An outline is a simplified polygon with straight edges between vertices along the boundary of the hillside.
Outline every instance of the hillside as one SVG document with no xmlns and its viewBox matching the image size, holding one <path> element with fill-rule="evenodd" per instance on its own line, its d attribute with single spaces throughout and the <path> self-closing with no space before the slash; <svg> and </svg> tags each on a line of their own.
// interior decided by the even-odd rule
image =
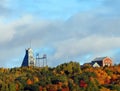
<svg viewBox="0 0 120 91">
<path fill-rule="evenodd" d="M 58 67 L 53 68 L 47 67 L 42 68 L 36 67 L 24 67 L 7 69 L 3 68 L 0 68 L 0 91 L 120 91 L 120 65 L 116 65 L 111 67 L 108 67 L 94 68 L 88 65 L 86 65 L 82 67 L 80 67 L 80 64 L 76 62 L 68 62 L 70 63 L 66 63 L 56 66 Z"/>
</svg>

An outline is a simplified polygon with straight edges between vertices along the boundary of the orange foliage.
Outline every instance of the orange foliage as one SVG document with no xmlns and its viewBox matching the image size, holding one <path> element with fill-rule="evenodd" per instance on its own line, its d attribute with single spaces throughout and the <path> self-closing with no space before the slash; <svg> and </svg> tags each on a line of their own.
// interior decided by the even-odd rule
<svg viewBox="0 0 120 91">
<path fill-rule="evenodd" d="M 29 79 L 27 81 L 28 86 L 29 85 L 33 84 L 33 81 Z"/>
<path fill-rule="evenodd" d="M 69 91 L 69 88 L 67 86 L 66 88 L 64 88 L 60 91 Z"/>
<path fill-rule="evenodd" d="M 43 90 L 42 86 L 39 86 L 39 91 L 43 91 Z"/>
<path fill-rule="evenodd" d="M 117 75 L 115 74 L 112 75 L 112 80 L 116 80 L 117 79 Z"/>
<path fill-rule="evenodd" d="M 57 89 L 57 85 L 51 85 L 50 84 L 49 89 L 48 91 L 57 91 L 58 87 Z"/>
<path fill-rule="evenodd" d="M 63 76 L 64 72 L 64 71 L 60 71 L 60 72 Z"/>
<path fill-rule="evenodd" d="M 17 83 L 16 85 L 16 91 L 20 90 L 19 89 L 19 85 Z"/>
<path fill-rule="evenodd" d="M 98 82 L 101 84 L 106 84 L 110 83 L 110 81 L 111 77 L 109 76 L 108 75 L 105 71 L 101 69 L 96 69 L 98 70 L 94 70 L 95 75 L 96 74 Z"/>
</svg>

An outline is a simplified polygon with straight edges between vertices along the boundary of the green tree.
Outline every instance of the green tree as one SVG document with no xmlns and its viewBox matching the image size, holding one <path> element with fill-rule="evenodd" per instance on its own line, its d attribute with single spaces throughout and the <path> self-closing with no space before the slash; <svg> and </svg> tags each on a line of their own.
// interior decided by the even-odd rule
<svg viewBox="0 0 120 91">
<path fill-rule="evenodd" d="M 1 91 L 5 91 L 5 87 L 6 88 L 4 81 L 2 84 Z"/>
<path fill-rule="evenodd" d="M 16 91 L 16 85 L 13 83 L 11 83 L 7 86 L 9 86 L 9 91 Z"/>
<path fill-rule="evenodd" d="M 26 85 L 24 89 L 24 91 L 39 91 L 39 85 L 38 84 L 34 84 L 32 85 Z"/>
<path fill-rule="evenodd" d="M 96 84 L 91 81 L 88 83 L 88 85 L 86 89 L 88 91 L 99 91 L 98 85 L 97 87 Z"/>
<path fill-rule="evenodd" d="M 63 82 L 67 81 L 67 77 L 63 75 L 64 76 L 61 75 L 59 76 L 55 76 L 51 77 L 51 82 L 54 84 L 58 84 L 59 82 Z"/>
</svg>

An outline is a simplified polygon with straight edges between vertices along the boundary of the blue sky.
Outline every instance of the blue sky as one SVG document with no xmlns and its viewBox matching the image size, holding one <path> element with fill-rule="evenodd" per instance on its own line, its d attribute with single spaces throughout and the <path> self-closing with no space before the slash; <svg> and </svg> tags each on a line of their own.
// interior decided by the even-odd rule
<svg viewBox="0 0 120 91">
<path fill-rule="evenodd" d="M 120 1 L 118 0 L 1 0 L 0 5 L 0 48 L 1 52 L 0 53 L 0 60 L 1 62 L 0 67 L 19 67 L 21 64 L 24 57 L 25 51 L 26 48 L 30 47 L 30 41 L 32 41 L 32 47 L 34 51 L 34 55 L 39 52 L 42 56 L 45 52 L 48 56 L 48 65 L 51 66 L 55 66 L 61 63 L 67 62 L 73 60 L 80 62 L 80 64 L 82 64 L 86 62 L 90 62 L 92 60 L 96 57 L 107 56 L 111 57 L 114 61 L 114 63 L 120 63 L 119 57 L 120 49 L 120 42 L 119 44 L 120 36 L 120 15 L 119 11 L 120 9 L 120 5 L 119 7 Z"/>
<path fill-rule="evenodd" d="M 13 18 L 14 16 L 17 17 L 18 15 L 18 19 L 21 15 L 28 14 L 33 15 L 39 17 L 41 17 L 47 19 L 57 19 L 61 18 L 64 19 L 68 18 L 73 15 L 79 12 L 82 12 L 87 11 L 91 9 L 93 9 L 100 6 L 102 3 L 100 1 L 88 0 L 43 0 L 45 1 L 41 0 L 18 0 L 12 1 L 14 0 L 8 0 L 8 2 L 7 7 L 11 9 L 12 13 L 11 11 Z"/>
</svg>

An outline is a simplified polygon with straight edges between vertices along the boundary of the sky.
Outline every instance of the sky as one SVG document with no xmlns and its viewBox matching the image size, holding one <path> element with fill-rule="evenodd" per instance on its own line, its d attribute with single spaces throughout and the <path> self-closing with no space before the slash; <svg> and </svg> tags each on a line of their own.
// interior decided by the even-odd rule
<svg viewBox="0 0 120 91">
<path fill-rule="evenodd" d="M 120 0 L 0 0 L 0 67 L 12 68 L 13 67 L 20 67 L 22 63 L 25 53 L 25 49 L 31 47 L 34 52 L 34 57 L 38 52 L 42 58 L 43 53 L 47 55 L 48 65 L 49 66 L 53 67 L 66 62 L 72 61 L 76 61 L 82 64 L 89 62 L 95 58 L 100 57 L 107 56 L 113 59 L 114 64 L 120 63 L 120 57 L 119 59 L 120 49 L 120 11 L 119 13 L 120 7 Z"/>
</svg>

